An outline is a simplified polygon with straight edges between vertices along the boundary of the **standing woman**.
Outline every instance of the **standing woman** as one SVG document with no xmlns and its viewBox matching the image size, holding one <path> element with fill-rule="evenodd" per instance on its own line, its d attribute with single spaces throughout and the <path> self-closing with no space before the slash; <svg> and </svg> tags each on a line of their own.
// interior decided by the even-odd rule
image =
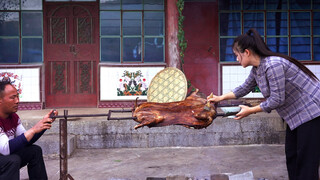
<svg viewBox="0 0 320 180">
<path fill-rule="evenodd" d="M 236 88 L 231 92 L 218 96 L 214 96 L 208 100 L 214 102 L 242 97 L 251 92 L 257 85 L 266 100 L 257 106 L 251 107 L 240 105 L 241 111 L 237 114 L 235 119 L 241 119 L 253 113 L 264 111 L 270 113 L 272 109 L 277 111 L 281 118 L 285 120 L 287 124 L 285 146 L 286 160 L 287 168 L 290 180 L 319 180 L 319 176 L 318 172 L 320 156 L 320 83 L 318 78 L 307 68 L 297 60 L 289 56 L 273 52 L 266 45 L 258 32 L 254 29 L 250 29 L 247 33 L 239 36 L 234 40 L 233 47 L 233 51 L 236 56 L 237 60 L 244 68 L 248 66 L 253 66 L 249 76 L 243 84 Z"/>
</svg>

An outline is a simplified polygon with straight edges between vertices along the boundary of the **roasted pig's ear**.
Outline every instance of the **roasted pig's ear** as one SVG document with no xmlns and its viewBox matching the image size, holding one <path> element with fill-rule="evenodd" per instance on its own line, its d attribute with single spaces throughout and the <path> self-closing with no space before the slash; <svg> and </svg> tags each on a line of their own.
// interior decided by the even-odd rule
<svg viewBox="0 0 320 180">
<path fill-rule="evenodd" d="M 195 89 L 195 91 L 192 91 L 187 94 L 187 97 L 193 96 L 197 94 L 199 90 L 200 89 Z"/>
<path fill-rule="evenodd" d="M 199 89 L 195 89 L 195 91 L 190 95 L 196 95 L 199 91 Z"/>
<path fill-rule="evenodd" d="M 134 110 L 138 107 L 137 102 L 137 101 L 139 97 L 137 97 L 134 105 Z"/>
</svg>

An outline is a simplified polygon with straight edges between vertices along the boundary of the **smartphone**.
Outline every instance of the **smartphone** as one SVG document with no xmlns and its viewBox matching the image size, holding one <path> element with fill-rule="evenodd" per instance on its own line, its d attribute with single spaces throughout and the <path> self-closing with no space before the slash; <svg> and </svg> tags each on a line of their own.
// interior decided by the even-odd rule
<svg viewBox="0 0 320 180">
<path fill-rule="evenodd" d="M 55 113 L 56 109 L 52 109 L 54 110 L 51 112 L 49 117 L 53 119 L 55 119 L 54 116 L 55 118 Z"/>
</svg>

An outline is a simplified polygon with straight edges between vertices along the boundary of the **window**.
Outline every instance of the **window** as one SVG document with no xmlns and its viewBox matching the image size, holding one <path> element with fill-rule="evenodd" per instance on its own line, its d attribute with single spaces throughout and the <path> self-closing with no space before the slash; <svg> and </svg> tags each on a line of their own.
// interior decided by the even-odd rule
<svg viewBox="0 0 320 180">
<path fill-rule="evenodd" d="M 100 0 L 100 29 L 101 57 L 100 55 L 101 62 L 124 63 L 136 62 L 143 63 L 147 63 L 164 62 L 164 46 L 165 42 L 164 25 L 165 14 L 164 13 L 164 0 L 118 0 L 112 1 L 104 0 Z"/>
<path fill-rule="evenodd" d="M 38 63 L 43 61 L 43 45 L 42 6 L 42 0 L 1 0 L 0 3 L 0 63 L 20 64 L 21 63 Z"/>
<path fill-rule="evenodd" d="M 320 2 L 316 0 L 307 0 L 303 1 L 299 0 L 219 0 L 220 38 L 220 62 L 232 62 L 236 61 L 232 51 L 232 47 L 233 39 L 239 35 L 246 32 L 251 28 L 255 28 L 261 34 L 269 48 L 273 51 L 289 55 L 301 61 L 320 61 Z"/>
</svg>

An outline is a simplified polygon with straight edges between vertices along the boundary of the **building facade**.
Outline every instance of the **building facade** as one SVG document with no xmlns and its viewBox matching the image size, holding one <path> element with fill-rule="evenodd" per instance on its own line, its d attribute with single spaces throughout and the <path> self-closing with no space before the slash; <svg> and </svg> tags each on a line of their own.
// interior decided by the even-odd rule
<svg viewBox="0 0 320 180">
<path fill-rule="evenodd" d="M 271 1 L 263 0 L 258 1 L 236 0 L 221 1 L 215 0 L 184 0 L 184 9 L 177 9 L 177 3 L 181 0 L 13 0 L 0 0 L 0 78 L 9 78 L 13 81 L 20 93 L 21 109 L 31 109 L 73 107 L 131 107 L 136 96 L 145 101 L 149 83 L 155 75 L 165 67 L 176 67 L 183 70 L 189 82 L 196 88 L 207 95 L 212 92 L 216 94 L 226 93 L 243 82 L 250 71 L 250 68 L 243 69 L 234 59 L 231 47 L 232 42 L 235 37 L 253 27 L 259 31 L 267 44 L 272 50 L 290 55 L 300 60 L 310 68 L 320 78 L 320 2 L 313 0 L 305 1 L 275 0 Z M 183 62 L 181 61 L 178 34 L 182 27 L 187 44 Z M 263 98 L 258 90 L 249 94 L 246 98 Z M 183 23 L 179 24 L 180 10 L 184 17 Z"/>
</svg>

